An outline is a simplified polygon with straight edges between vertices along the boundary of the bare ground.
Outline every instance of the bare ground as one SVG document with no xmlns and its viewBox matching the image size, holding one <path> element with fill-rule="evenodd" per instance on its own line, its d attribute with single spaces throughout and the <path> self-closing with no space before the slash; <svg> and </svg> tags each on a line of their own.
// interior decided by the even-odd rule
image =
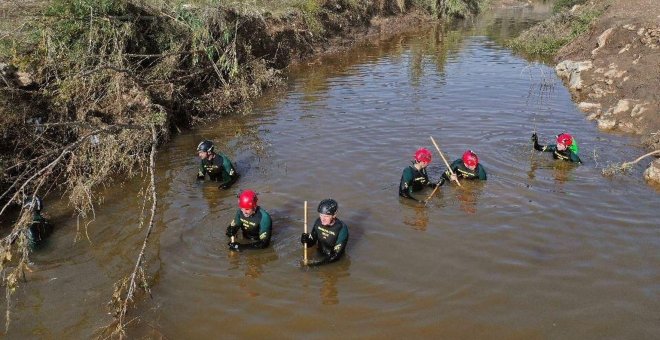
<svg viewBox="0 0 660 340">
<path fill-rule="evenodd" d="M 606 130 L 615 130 L 639 135 L 642 143 L 653 151 L 660 148 L 660 0 L 611 0 L 608 8 L 587 33 L 582 35 L 561 49 L 556 56 L 558 74 L 563 77 L 568 84 L 574 99 L 589 118 L 597 121 L 599 128 Z M 645 173 L 647 179 L 660 182 L 660 171 L 660 159 L 654 162 Z"/>
</svg>

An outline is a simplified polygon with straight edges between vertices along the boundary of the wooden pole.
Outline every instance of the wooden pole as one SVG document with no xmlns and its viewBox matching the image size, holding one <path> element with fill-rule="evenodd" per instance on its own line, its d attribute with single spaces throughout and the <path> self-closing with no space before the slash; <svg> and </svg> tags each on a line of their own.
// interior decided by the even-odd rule
<svg viewBox="0 0 660 340">
<path fill-rule="evenodd" d="M 307 201 L 304 201 L 304 233 L 307 234 Z M 308 262 L 307 251 L 307 244 L 305 243 L 303 244 L 304 248 L 304 263 L 306 266 Z"/>
<path fill-rule="evenodd" d="M 449 164 L 441 151 L 438 145 L 435 141 L 431 135 L 430 138 L 441 157 L 446 165 L 448 169 L 452 175 L 455 175 Z M 461 187 L 461 185 L 457 178 L 455 180 L 459 187 Z"/>
<path fill-rule="evenodd" d="M 439 188 L 440 186 L 440 182 L 438 182 L 436 186 L 432 192 L 427 198 L 424 202 L 424 206 L 427 206 L 429 200 L 434 196 L 436 192 Z"/>
</svg>

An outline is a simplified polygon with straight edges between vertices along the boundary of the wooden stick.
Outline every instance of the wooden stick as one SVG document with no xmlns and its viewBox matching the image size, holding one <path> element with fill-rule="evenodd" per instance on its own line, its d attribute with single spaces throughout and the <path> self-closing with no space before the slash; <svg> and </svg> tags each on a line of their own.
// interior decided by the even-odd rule
<svg viewBox="0 0 660 340">
<path fill-rule="evenodd" d="M 431 135 L 430 138 L 441 157 L 446 165 L 448 169 L 452 175 L 455 175 L 449 164 L 441 151 L 438 145 L 435 141 Z M 455 180 L 459 187 L 461 187 L 461 185 L 457 178 Z"/>
<path fill-rule="evenodd" d="M 304 201 L 304 233 L 307 234 L 307 201 Z M 303 244 L 304 248 L 304 263 L 306 266 L 308 262 L 307 249 L 307 244 L 305 243 Z"/>
<path fill-rule="evenodd" d="M 427 198 L 424 202 L 424 206 L 426 207 L 428 203 L 429 200 L 434 196 L 436 192 L 439 188 L 440 186 L 440 182 L 438 182 L 436 186 L 432 192 Z"/>
</svg>

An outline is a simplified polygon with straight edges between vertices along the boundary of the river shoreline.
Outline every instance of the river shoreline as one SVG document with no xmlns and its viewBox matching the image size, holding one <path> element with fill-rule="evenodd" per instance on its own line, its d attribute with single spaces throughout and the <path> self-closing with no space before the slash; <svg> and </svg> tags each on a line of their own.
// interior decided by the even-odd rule
<svg viewBox="0 0 660 340">
<path fill-rule="evenodd" d="M 565 8 L 553 17 L 523 33 L 517 44 L 529 49 L 534 41 L 543 41 L 547 35 L 561 32 L 560 23 L 567 18 L 590 18 L 596 13 L 596 17 L 589 22 L 585 32 L 572 38 L 553 54 L 557 72 L 571 92 L 574 102 L 589 120 L 594 120 L 601 130 L 637 135 L 641 142 L 649 151 L 660 150 L 660 73 L 657 68 L 660 63 L 660 2 L 648 0 L 615 1 L 582 1 L 577 5 Z M 643 176 L 650 182 L 660 185 L 660 159 L 656 157 L 655 161 L 649 163 L 650 157 L 643 160 L 643 164 L 649 164 Z M 630 156 L 632 161 L 637 156 Z"/>
</svg>

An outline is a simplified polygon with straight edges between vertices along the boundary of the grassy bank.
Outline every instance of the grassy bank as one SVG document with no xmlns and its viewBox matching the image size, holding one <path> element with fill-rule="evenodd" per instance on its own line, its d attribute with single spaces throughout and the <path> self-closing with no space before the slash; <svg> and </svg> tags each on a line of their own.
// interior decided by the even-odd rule
<svg viewBox="0 0 660 340">
<path fill-rule="evenodd" d="M 607 6 L 608 0 L 557 0 L 553 6 L 553 16 L 520 35 L 507 43 L 507 46 L 520 53 L 532 56 L 552 56 L 558 52 L 560 48 L 566 45 L 588 30 L 598 17 L 603 13 Z"/>
</svg>

